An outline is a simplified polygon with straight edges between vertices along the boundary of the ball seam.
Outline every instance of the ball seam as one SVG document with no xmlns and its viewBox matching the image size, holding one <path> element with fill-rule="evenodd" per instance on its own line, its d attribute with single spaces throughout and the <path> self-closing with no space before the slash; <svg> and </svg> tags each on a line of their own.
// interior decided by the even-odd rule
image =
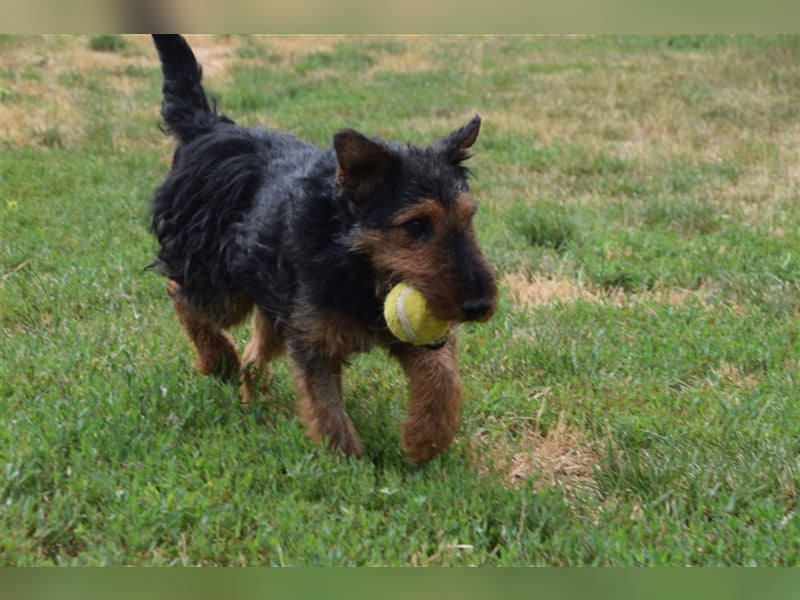
<svg viewBox="0 0 800 600">
<path fill-rule="evenodd" d="M 406 297 L 412 290 L 411 286 L 406 286 L 397 297 L 396 306 L 396 312 L 401 325 L 409 340 L 412 344 L 416 342 L 416 335 L 414 330 L 406 315 L 404 308 L 404 301 Z"/>
</svg>

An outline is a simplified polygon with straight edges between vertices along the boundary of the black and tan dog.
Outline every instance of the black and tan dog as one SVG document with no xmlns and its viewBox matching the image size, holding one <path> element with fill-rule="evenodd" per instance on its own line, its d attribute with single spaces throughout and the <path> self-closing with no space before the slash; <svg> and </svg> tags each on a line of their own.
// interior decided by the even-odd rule
<svg viewBox="0 0 800 600">
<path fill-rule="evenodd" d="M 178 317 L 196 348 L 202 372 L 241 381 L 245 401 L 254 394 L 255 378 L 268 361 L 287 351 L 293 361 L 301 412 L 310 436 L 352 456 L 364 452 L 345 409 L 342 393 L 342 368 L 348 356 L 382 345 L 398 361 L 409 379 L 410 400 L 401 440 L 408 459 L 421 465 L 448 448 L 455 435 L 462 395 L 456 359 L 455 334 L 451 332 L 442 347 L 430 348 L 401 343 L 388 331 L 381 312 L 386 293 L 402 279 L 421 291 L 438 318 L 455 322 L 487 320 L 494 312 L 497 292 L 494 277 L 475 240 L 473 222 L 476 206 L 467 186 L 468 171 L 463 164 L 479 132 L 480 117 L 426 147 L 385 142 L 345 128 L 334 133 L 332 147 L 322 150 L 289 134 L 265 129 L 240 127 L 209 104 L 201 83 L 202 71 L 186 41 L 178 35 L 154 35 L 163 71 L 162 127 L 178 140 L 171 170 L 153 199 L 153 228 L 161 247 L 155 264 L 166 276 Z M 253 311 L 253 334 L 241 357 L 224 330 L 241 322 Z"/>
</svg>

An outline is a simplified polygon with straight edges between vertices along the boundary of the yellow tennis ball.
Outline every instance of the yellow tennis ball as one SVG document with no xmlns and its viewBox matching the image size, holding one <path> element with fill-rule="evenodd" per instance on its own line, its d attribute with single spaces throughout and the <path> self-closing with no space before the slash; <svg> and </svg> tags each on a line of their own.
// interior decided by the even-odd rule
<svg viewBox="0 0 800 600">
<path fill-rule="evenodd" d="M 449 328 L 450 323 L 438 318 L 432 313 L 424 296 L 416 289 L 405 283 L 398 283 L 387 295 L 384 306 L 384 316 L 388 327 L 395 336 L 402 341 L 418 345 L 429 345 L 443 340 Z"/>
</svg>

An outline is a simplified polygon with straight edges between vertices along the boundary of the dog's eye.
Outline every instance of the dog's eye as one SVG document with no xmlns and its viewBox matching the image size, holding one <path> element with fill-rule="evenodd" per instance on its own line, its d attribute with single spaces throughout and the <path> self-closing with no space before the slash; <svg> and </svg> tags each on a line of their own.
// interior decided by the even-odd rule
<svg viewBox="0 0 800 600">
<path fill-rule="evenodd" d="M 422 218 L 415 218 L 403 224 L 403 227 L 409 237 L 420 241 L 425 239 L 430 236 L 431 230 L 430 222 L 426 219 Z"/>
</svg>

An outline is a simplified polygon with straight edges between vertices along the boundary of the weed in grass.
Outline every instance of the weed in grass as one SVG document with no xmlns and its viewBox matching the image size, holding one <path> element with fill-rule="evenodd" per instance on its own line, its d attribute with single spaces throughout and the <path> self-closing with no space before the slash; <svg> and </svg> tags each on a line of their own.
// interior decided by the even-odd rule
<svg viewBox="0 0 800 600">
<path fill-rule="evenodd" d="M 89 48 L 94 51 L 101 52 L 120 52 L 126 50 L 128 47 L 128 42 L 122 36 L 114 34 L 104 34 L 100 35 L 94 35 L 89 37 Z"/>
<path fill-rule="evenodd" d="M 54 148 L 56 147 L 61 148 L 64 144 L 61 133 L 58 127 L 53 127 L 40 131 L 35 132 L 35 136 L 40 140 L 43 145 L 49 148 Z"/>
</svg>

